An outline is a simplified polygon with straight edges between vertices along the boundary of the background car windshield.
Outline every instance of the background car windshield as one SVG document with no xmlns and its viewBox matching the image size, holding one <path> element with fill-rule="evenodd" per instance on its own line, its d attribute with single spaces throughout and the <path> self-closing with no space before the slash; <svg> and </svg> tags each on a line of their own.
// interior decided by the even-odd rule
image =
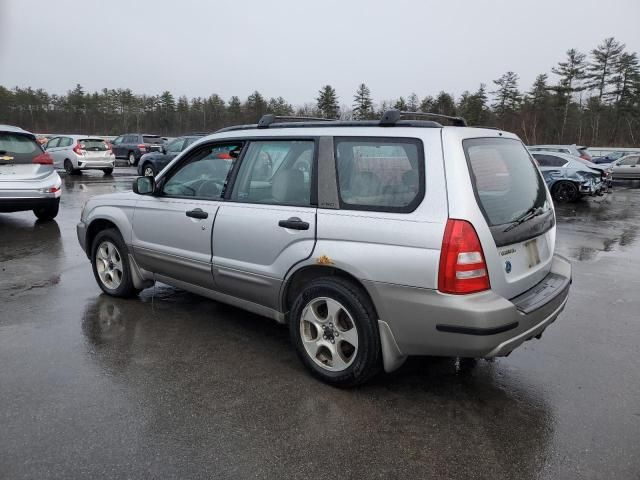
<svg viewBox="0 0 640 480">
<path fill-rule="evenodd" d="M 184 139 L 183 138 L 179 138 L 172 141 L 167 145 L 166 150 L 169 153 L 176 153 L 182 151 L 184 143 Z"/>
<path fill-rule="evenodd" d="M 79 142 L 82 148 L 87 151 L 105 151 L 108 149 L 107 145 L 105 141 L 100 139 L 80 139 Z"/>
<path fill-rule="evenodd" d="M 545 185 L 537 169 L 527 151 L 520 141 L 509 139 L 482 138 L 465 140 L 463 144 L 466 156 L 471 168 L 472 182 L 482 209 L 490 226 L 500 225 L 514 222 L 532 208 L 545 207 L 547 200 Z"/>
<path fill-rule="evenodd" d="M 31 163 L 34 157 L 42 153 L 42 149 L 36 141 L 28 136 L 24 135 L 0 132 L 0 165 L 7 164 L 24 164 Z"/>
</svg>

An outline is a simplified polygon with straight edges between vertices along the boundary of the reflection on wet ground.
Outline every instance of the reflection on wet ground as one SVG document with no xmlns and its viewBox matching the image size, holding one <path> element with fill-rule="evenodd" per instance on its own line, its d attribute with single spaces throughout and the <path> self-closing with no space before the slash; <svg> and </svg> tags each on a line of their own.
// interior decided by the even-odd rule
<svg viewBox="0 0 640 480">
<path fill-rule="evenodd" d="M 558 250 L 574 260 L 574 286 L 565 314 L 537 341 L 528 342 L 509 357 L 493 361 L 439 358 L 414 358 L 395 374 L 381 376 L 357 390 L 341 391 L 316 382 L 304 371 L 289 345 L 286 328 L 263 318 L 163 285 L 143 291 L 138 299 L 121 300 L 102 295 L 95 283 L 87 258 L 77 245 L 74 228 L 82 205 L 89 196 L 130 188 L 134 169 L 119 169 L 112 180 L 92 172 L 65 178 L 64 207 L 55 223 L 40 226 L 29 213 L 0 216 L 2 273 L 0 284 L 0 478 L 132 477 L 137 478 L 308 478 L 318 476 L 344 478 L 636 478 L 640 467 L 640 362 L 638 354 L 639 266 L 637 227 L 640 223 L 640 189 L 622 185 L 610 195 L 558 208 Z"/>
<path fill-rule="evenodd" d="M 604 252 L 624 252 L 636 242 L 640 225 L 638 221 L 640 209 L 640 182 L 631 183 L 616 185 L 613 193 L 604 196 L 584 199 L 573 203 L 558 205 L 556 210 L 559 234 L 570 240 L 558 245 L 558 250 L 563 253 L 571 259 L 582 261 L 593 261 Z"/>
</svg>

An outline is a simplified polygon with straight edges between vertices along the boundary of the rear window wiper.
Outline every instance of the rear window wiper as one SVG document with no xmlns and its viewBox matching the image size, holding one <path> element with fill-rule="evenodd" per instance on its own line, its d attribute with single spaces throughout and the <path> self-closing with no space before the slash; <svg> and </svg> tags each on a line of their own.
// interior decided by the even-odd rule
<svg viewBox="0 0 640 480">
<path fill-rule="evenodd" d="M 531 219 L 544 213 L 543 207 L 532 207 L 523 214 L 523 215 L 503 231 L 505 233 L 515 228 L 525 222 Z"/>
</svg>

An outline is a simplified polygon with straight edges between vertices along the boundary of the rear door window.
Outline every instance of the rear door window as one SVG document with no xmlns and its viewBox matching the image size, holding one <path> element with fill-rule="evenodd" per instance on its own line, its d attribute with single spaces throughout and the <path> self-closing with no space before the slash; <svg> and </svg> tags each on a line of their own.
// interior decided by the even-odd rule
<svg viewBox="0 0 640 480">
<path fill-rule="evenodd" d="M 479 138 L 462 141 L 478 203 L 492 232 L 498 246 L 525 240 L 541 234 L 554 224 L 553 213 L 547 199 L 547 192 L 544 181 L 523 144 L 519 140 L 500 138 Z"/>
<path fill-rule="evenodd" d="M 43 153 L 42 149 L 35 139 L 25 135 L 10 133 L 4 133 L 0 132 L 0 166 L 7 164 L 30 164 L 35 157 Z"/>
<path fill-rule="evenodd" d="M 347 209 L 398 212 L 409 212 L 415 210 L 424 196 L 424 165 L 423 146 L 421 140 L 406 138 L 376 138 L 355 137 L 351 138 L 335 138 L 335 153 L 341 208 Z"/>
</svg>

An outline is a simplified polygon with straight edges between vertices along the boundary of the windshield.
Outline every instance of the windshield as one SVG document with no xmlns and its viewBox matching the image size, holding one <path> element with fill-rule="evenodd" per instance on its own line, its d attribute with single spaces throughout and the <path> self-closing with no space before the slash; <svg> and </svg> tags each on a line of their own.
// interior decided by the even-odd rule
<svg viewBox="0 0 640 480">
<path fill-rule="evenodd" d="M 12 133 L 0 132 L 0 165 L 9 164 L 23 164 L 32 163 L 33 158 L 43 153 L 43 151 L 39 144 L 30 136 L 17 133 Z"/>
</svg>

